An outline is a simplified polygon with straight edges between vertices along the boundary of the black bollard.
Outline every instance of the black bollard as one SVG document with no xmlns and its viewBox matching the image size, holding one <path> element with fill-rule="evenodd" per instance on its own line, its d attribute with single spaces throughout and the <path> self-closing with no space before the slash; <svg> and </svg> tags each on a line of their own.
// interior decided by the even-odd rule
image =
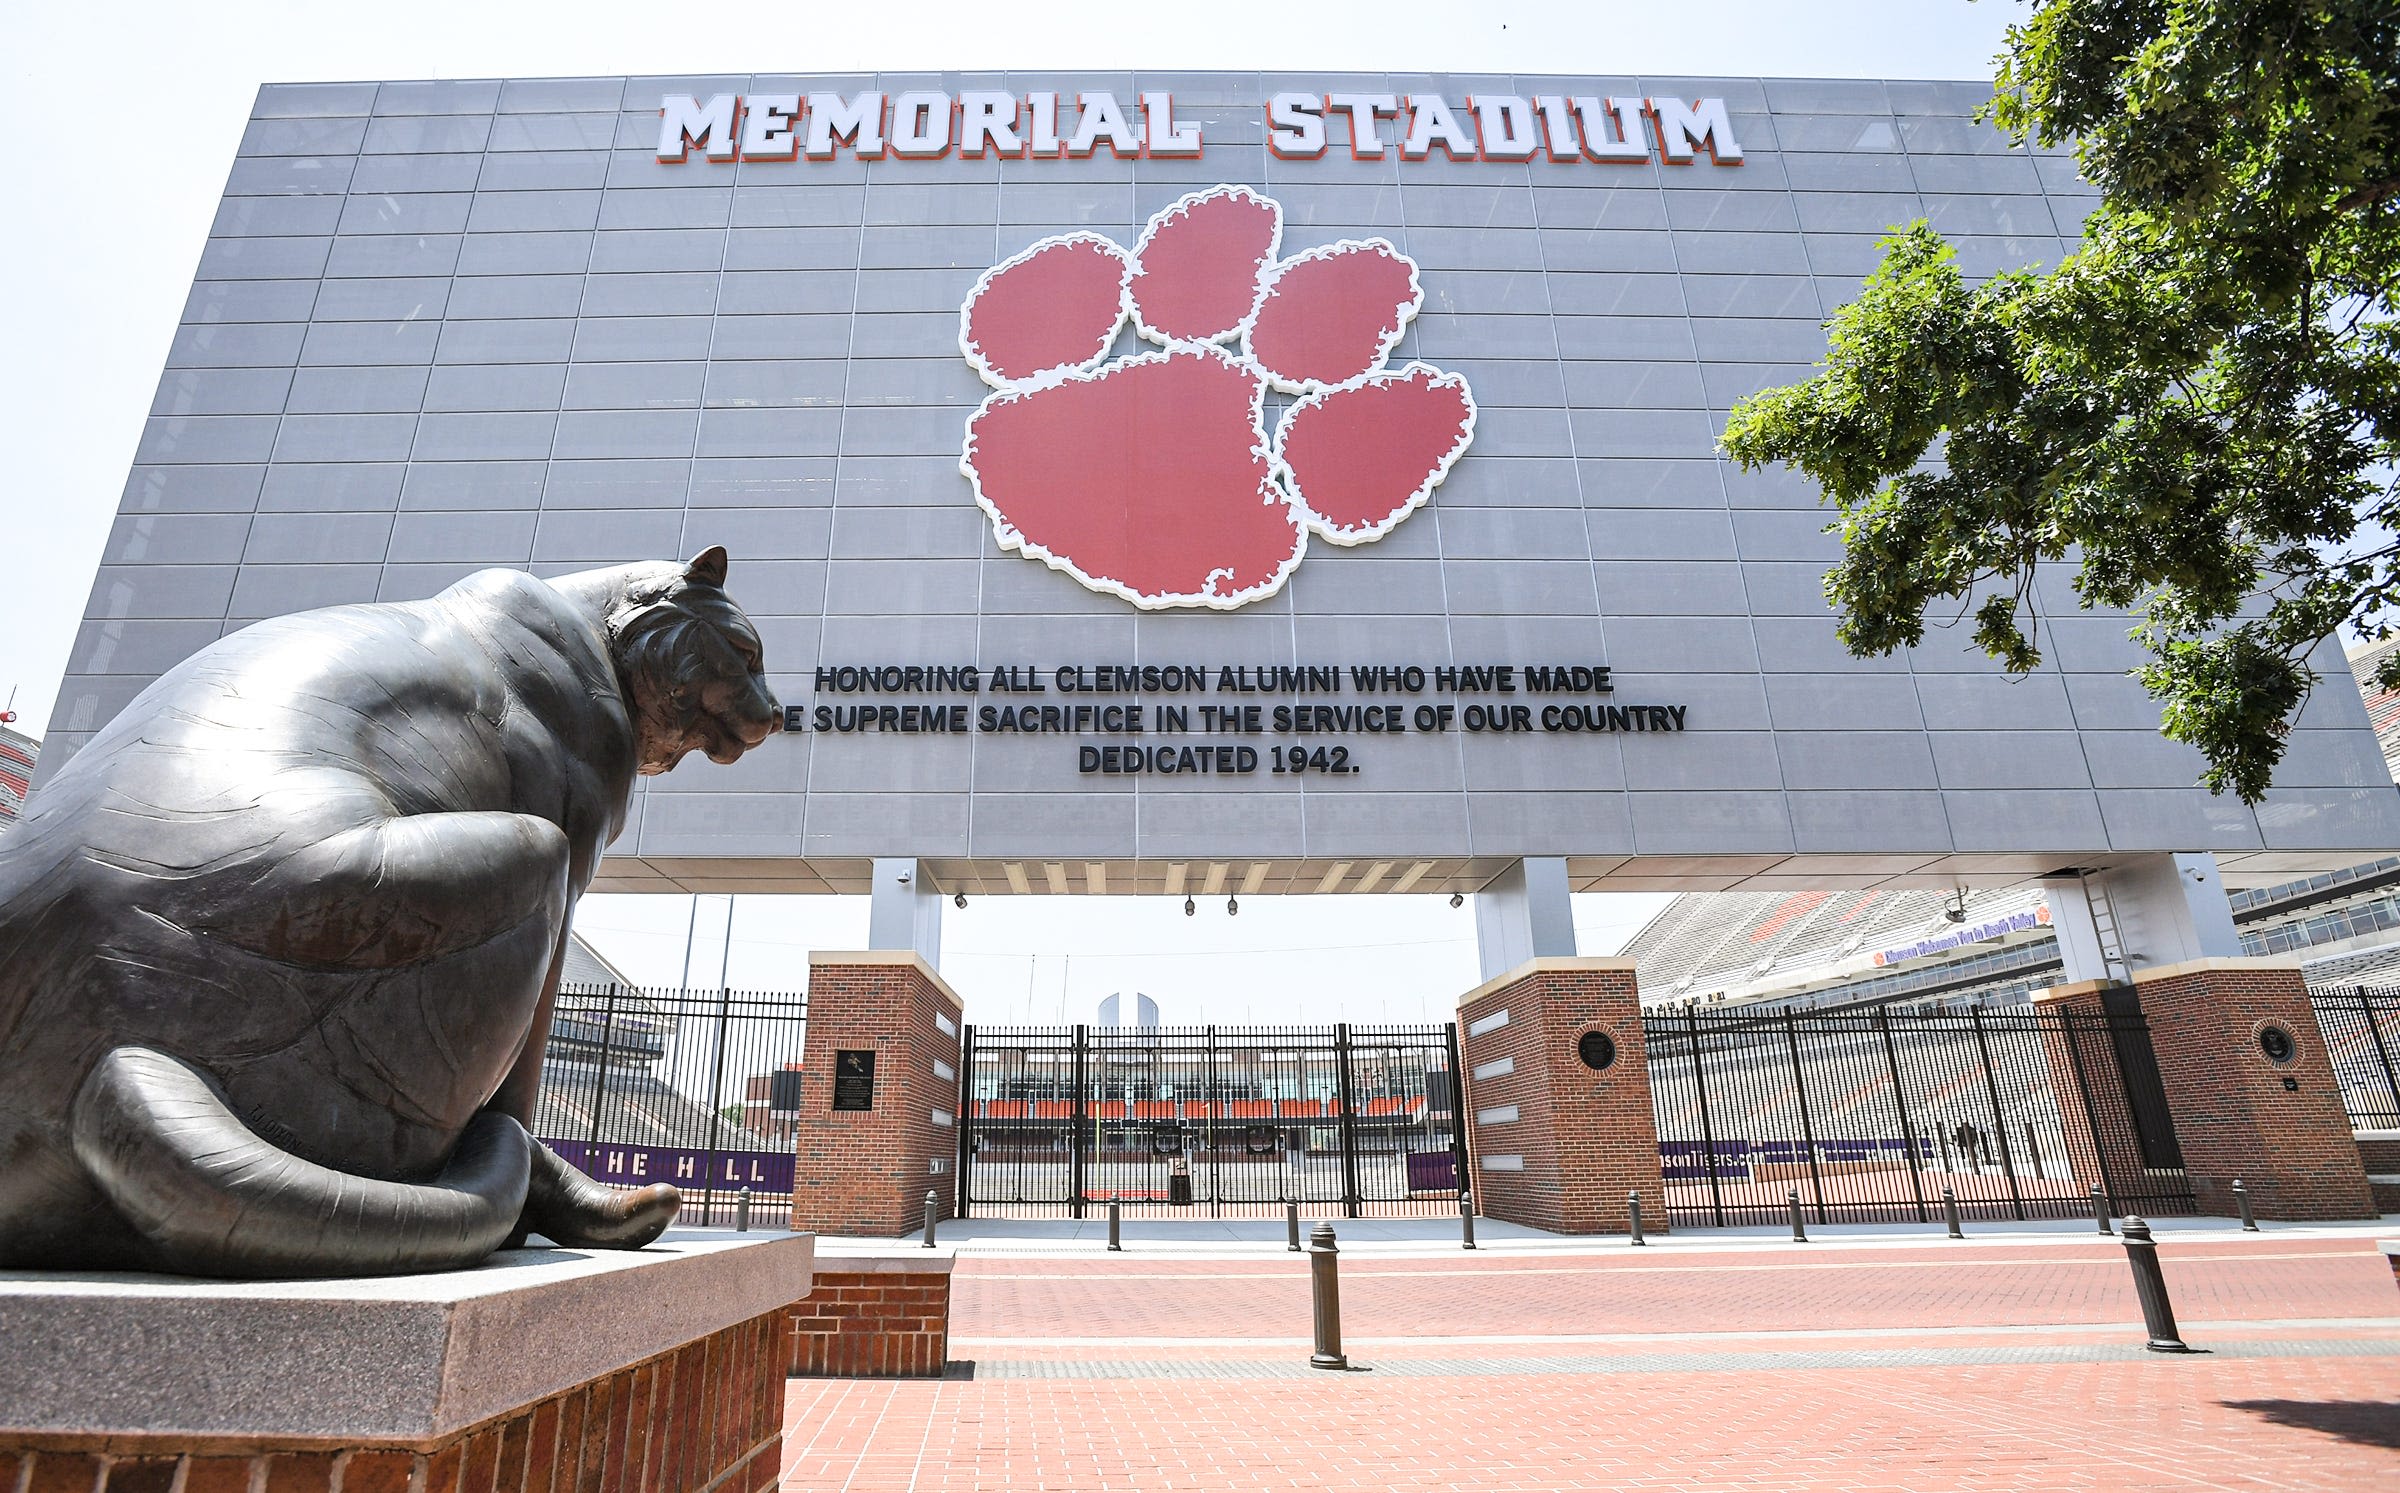
<svg viewBox="0 0 2400 1493">
<path fill-rule="evenodd" d="M 1461 1186 L 1459 1193 L 1459 1203 L 1462 1232 L 1462 1248 L 1468 1250 L 1476 1249 L 1474 1204 L 1470 1187 Z"/>
<path fill-rule="evenodd" d="M 2239 1178 L 2232 1183 L 2232 1191 L 2236 1201 L 2242 1226 L 2244 1231 L 2255 1232 L 2259 1231 L 2254 1215 L 2252 1201 L 2244 1184 Z"/>
<path fill-rule="evenodd" d="M 1646 1246 L 1641 1211 L 1641 1199 L 1638 1190 L 1630 1190 L 1628 1196 L 1629 1228 L 1629 1246 Z"/>
<path fill-rule="evenodd" d="M 923 1247 L 930 1249 L 936 1247 L 936 1230 L 938 1201 L 936 1191 L 929 1189 L 925 1196 L 923 1234 Z"/>
<path fill-rule="evenodd" d="M 1113 1252 L 1121 1252 L 1121 1207 L 1118 1199 L 1113 1196 L 1108 1200 L 1107 1211 L 1108 1249 Z"/>
<path fill-rule="evenodd" d="M 2093 1210 L 2098 1232 L 2103 1235 L 2114 1235 L 2110 1222 L 2110 1210 L 2108 1200 L 2101 1186 L 2095 1184 L 2091 1190 Z"/>
<path fill-rule="evenodd" d="M 752 1198 L 751 1189 L 744 1187 L 738 1192 L 736 1208 L 736 1232 L 747 1232 L 749 1228 L 749 1221 Z"/>
<path fill-rule="evenodd" d="M 2150 1351 L 2164 1353 L 2186 1353 L 2194 1351 L 2180 1339 L 2163 1278 L 2156 1245 L 2146 1222 L 2137 1215 L 2128 1215 L 2123 1228 L 2123 1240 L 2133 1272 L 2149 1338 L 2146 1346 Z"/>
<path fill-rule="evenodd" d="M 1944 1186 L 1941 1194 L 1949 1238 L 1963 1239 L 1963 1233 L 1955 1190 L 1949 1186 Z"/>
<path fill-rule="evenodd" d="M 1807 1236 L 1804 1229 L 1801 1205 L 1797 1189 L 1793 1187 L 1788 1194 L 1788 1202 L 1793 1242 L 1807 1242 Z"/>
<path fill-rule="evenodd" d="M 1309 1362 L 1313 1369 L 1345 1370 L 1350 1366 L 1341 1348 L 1341 1327 L 1337 1268 L 1338 1256 L 1335 1233 L 1330 1223 L 1320 1222 L 1312 1229 L 1308 1251 L 1311 1276 L 1314 1349 Z"/>
<path fill-rule="evenodd" d="M 1288 1201 L 1286 1214 L 1287 1230 L 1287 1251 L 1299 1253 L 1302 1249 L 1299 1218 L 1299 1209 L 1297 1201 Z"/>
</svg>

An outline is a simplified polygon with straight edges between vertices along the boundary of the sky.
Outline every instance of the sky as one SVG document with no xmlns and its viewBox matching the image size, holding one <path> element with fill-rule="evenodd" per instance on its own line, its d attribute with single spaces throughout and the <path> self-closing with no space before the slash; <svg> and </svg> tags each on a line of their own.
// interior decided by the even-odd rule
<svg viewBox="0 0 2400 1493">
<path fill-rule="evenodd" d="M 21 116 L 20 145 L 0 165 L 12 225 L 0 244 L 9 296 L 0 392 L 0 702 L 15 694 L 16 729 L 42 734 L 132 453 L 256 87 L 266 81 L 892 69 L 1169 68 L 1988 78 L 2006 26 L 2024 13 L 2015 0 L 1694 0 L 1676 7 L 1607 2 L 1310 4 L 1305 0 L 1212 0 L 1212 4 L 834 5 L 686 9 L 649 3 L 420 0 L 406 6 L 135 0 L 117 5 L 28 6 L 12 13 L 0 68 Z M 1176 1020 L 1438 1018 L 1476 981 L 1472 914 L 1439 898 L 1253 898 L 1234 919 L 1216 905 L 1187 920 L 1179 903 L 1130 899 L 985 898 L 947 916 L 943 969 L 984 1020 L 1083 1018 L 1111 990 L 1149 990 Z M 863 899 L 742 899 L 728 951 L 724 898 L 701 903 L 692 937 L 694 982 L 796 988 L 810 947 L 855 947 L 865 940 Z M 694 909 L 685 898 L 588 898 L 579 926 L 637 981 L 676 982 Z M 1663 898 L 1578 897 L 1579 943 L 1585 953 L 1612 953 Z"/>
</svg>

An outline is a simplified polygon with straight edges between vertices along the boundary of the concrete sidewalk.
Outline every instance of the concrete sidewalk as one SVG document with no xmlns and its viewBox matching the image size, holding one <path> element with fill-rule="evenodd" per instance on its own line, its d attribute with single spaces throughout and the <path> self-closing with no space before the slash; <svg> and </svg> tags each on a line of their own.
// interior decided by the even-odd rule
<svg viewBox="0 0 2400 1493">
<path fill-rule="evenodd" d="M 1108 1257 L 1105 1217 L 945 1220 L 937 1226 L 937 1248 L 964 1257 Z M 1282 1219 L 1173 1219 L 1123 1218 L 1120 1233 L 1126 1255 L 1237 1258 L 1286 1252 L 1286 1227 Z M 1870 1244 L 1951 1243 L 1939 1217 L 1929 1223 L 1807 1224 L 1809 1245 L 1794 1245 L 1787 1225 L 1647 1233 L 1648 1249 L 1677 1252 Z M 1454 1216 L 1386 1219 L 1302 1219 L 1303 1240 L 1320 1220 L 1332 1223 L 1342 1252 L 1386 1256 L 1463 1254 L 1459 1221 Z M 2260 1233 L 2246 1234 L 2234 1219 L 2167 1217 L 2146 1220 L 2160 1240 L 2284 1238 L 2288 1239 L 2400 1237 L 2400 1216 L 2365 1222 L 2262 1225 Z M 1568 1236 L 1488 1218 L 1476 1219 L 1477 1253 L 1603 1255 L 1631 1248 L 1625 1236 Z M 1966 1242 L 1980 1244 L 2118 1242 L 2118 1235 L 2100 1236 L 2092 1219 L 1965 1223 Z M 891 1237 L 820 1236 L 819 1251 L 825 1255 L 887 1254 L 921 1247 L 920 1234 Z"/>
</svg>

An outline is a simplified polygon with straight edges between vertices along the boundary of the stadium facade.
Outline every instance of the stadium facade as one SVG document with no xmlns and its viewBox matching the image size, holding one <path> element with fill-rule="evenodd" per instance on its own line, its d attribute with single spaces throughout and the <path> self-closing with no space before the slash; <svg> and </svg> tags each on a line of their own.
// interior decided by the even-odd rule
<svg viewBox="0 0 2400 1493">
<path fill-rule="evenodd" d="M 2009 679 L 1953 630 L 1883 660 L 1845 652 L 1820 584 L 1839 551 L 1809 482 L 1731 468 L 1714 444 L 1735 401 L 1807 375 L 1894 224 L 1929 219 L 1973 277 L 2059 260 L 2097 200 L 2062 152 L 2024 149 L 1976 118 L 1984 84 L 1715 78 L 1011 73 L 275 84 L 260 91 L 125 486 L 39 771 L 56 773 L 161 671 L 249 621 L 309 606 L 417 599 L 491 565 L 549 574 L 728 547 L 731 593 L 758 623 L 785 730 L 729 768 L 695 760 L 641 788 L 597 890 L 870 893 L 868 949 L 811 953 L 805 1031 L 795 1005 L 605 987 L 561 995 L 544 1135 L 597 1175 L 788 1197 L 794 1225 L 888 1235 L 923 1222 L 927 1191 L 1080 1213 L 1135 1150 L 1188 1200 L 1187 1143 L 1258 1178 L 1328 1162 L 1293 1198 L 1447 1208 L 1469 1175 L 1484 1212 L 1571 1233 L 1626 1227 L 1629 1199 L 1704 1186 L 1722 1222 L 1726 1136 L 1659 1120 L 1643 1053 L 1683 1044 L 1695 1085 L 1708 1070 L 1701 1012 L 1648 1032 L 1635 962 L 1577 957 L 1572 891 L 1738 892 L 1810 902 L 1774 936 L 1818 928 L 1822 909 L 1921 894 L 1975 918 L 2049 911 L 2059 979 L 2021 1048 L 2147 1020 L 2157 1060 L 2047 1083 L 2043 1130 L 2090 1141 L 2054 1204 L 2156 1169 L 2165 1107 L 2204 1117 L 2160 1206 L 2224 1208 L 2242 1177 L 2268 1217 L 2356 1217 L 2372 1197 L 2299 974 L 2246 958 L 2227 897 L 2400 854 L 2400 796 L 2356 690 L 2321 688 L 2296 720 L 2275 785 L 2255 807 L 2210 796 L 2136 681 L 2126 615 L 2080 611 L 2066 575 L 2039 576 L 2045 663 Z M 1087 1027 L 982 1034 L 938 971 L 941 910 L 965 894 L 1357 894 L 1472 893 L 1483 981 L 1441 1027 L 1238 1033 L 1268 1063 L 1331 1076 L 1301 1098 L 1235 1077 L 1218 1030 L 1110 1029 L 1174 1096 L 1094 1087 Z M 1896 1132 L 1855 1136 L 1923 1204 L 1924 1139 L 1895 1102 Z M 714 1016 L 706 1106 L 682 1066 Z M 1879 1040 L 1895 1101 L 1909 1085 L 1887 1024 Z"/>
<path fill-rule="evenodd" d="M 422 597 L 485 565 L 550 573 L 728 545 L 734 594 L 758 621 L 788 730 L 732 769 L 696 762 L 644 786 L 599 889 L 877 893 L 876 945 L 936 953 L 941 904 L 960 893 L 1477 892 L 1486 972 L 1572 947 L 1569 890 L 1990 891 L 2086 871 L 2159 905 L 2181 951 L 2222 946 L 2222 888 L 2330 872 L 2400 844 L 2400 804 L 2357 696 L 2325 689 L 2302 712 L 2275 787 L 2255 810 L 2196 788 L 2197 757 L 2160 737 L 2123 616 L 2078 612 L 2063 576 L 2044 577 L 2046 662 L 2009 680 L 1954 632 L 1886 660 L 1847 655 L 1819 586 L 1837 550 L 1807 481 L 1731 468 L 1713 445 L 1734 400 L 1805 375 L 1893 224 L 1930 219 L 1974 276 L 2058 260 L 2096 200 L 2064 153 L 2023 149 L 1975 117 L 1983 84 L 1710 78 L 1018 73 L 277 84 L 262 89 L 197 271 L 70 662 L 43 771 L 55 771 L 162 669 L 249 620 L 307 606 Z"/>
</svg>

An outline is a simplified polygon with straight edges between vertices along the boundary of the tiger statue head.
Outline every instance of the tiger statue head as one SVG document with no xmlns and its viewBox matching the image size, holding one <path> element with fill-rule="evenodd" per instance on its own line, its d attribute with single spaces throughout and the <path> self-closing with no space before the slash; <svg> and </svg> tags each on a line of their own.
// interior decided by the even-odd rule
<svg viewBox="0 0 2400 1493">
<path fill-rule="evenodd" d="M 781 708 L 764 680 L 762 645 L 754 625 L 723 590 L 729 562 L 725 549 L 716 545 L 686 564 L 660 563 L 632 567 L 605 624 L 618 677 L 635 727 L 639 773 L 650 776 L 667 772 L 695 749 L 719 764 L 731 764 L 781 726 Z"/>
</svg>

